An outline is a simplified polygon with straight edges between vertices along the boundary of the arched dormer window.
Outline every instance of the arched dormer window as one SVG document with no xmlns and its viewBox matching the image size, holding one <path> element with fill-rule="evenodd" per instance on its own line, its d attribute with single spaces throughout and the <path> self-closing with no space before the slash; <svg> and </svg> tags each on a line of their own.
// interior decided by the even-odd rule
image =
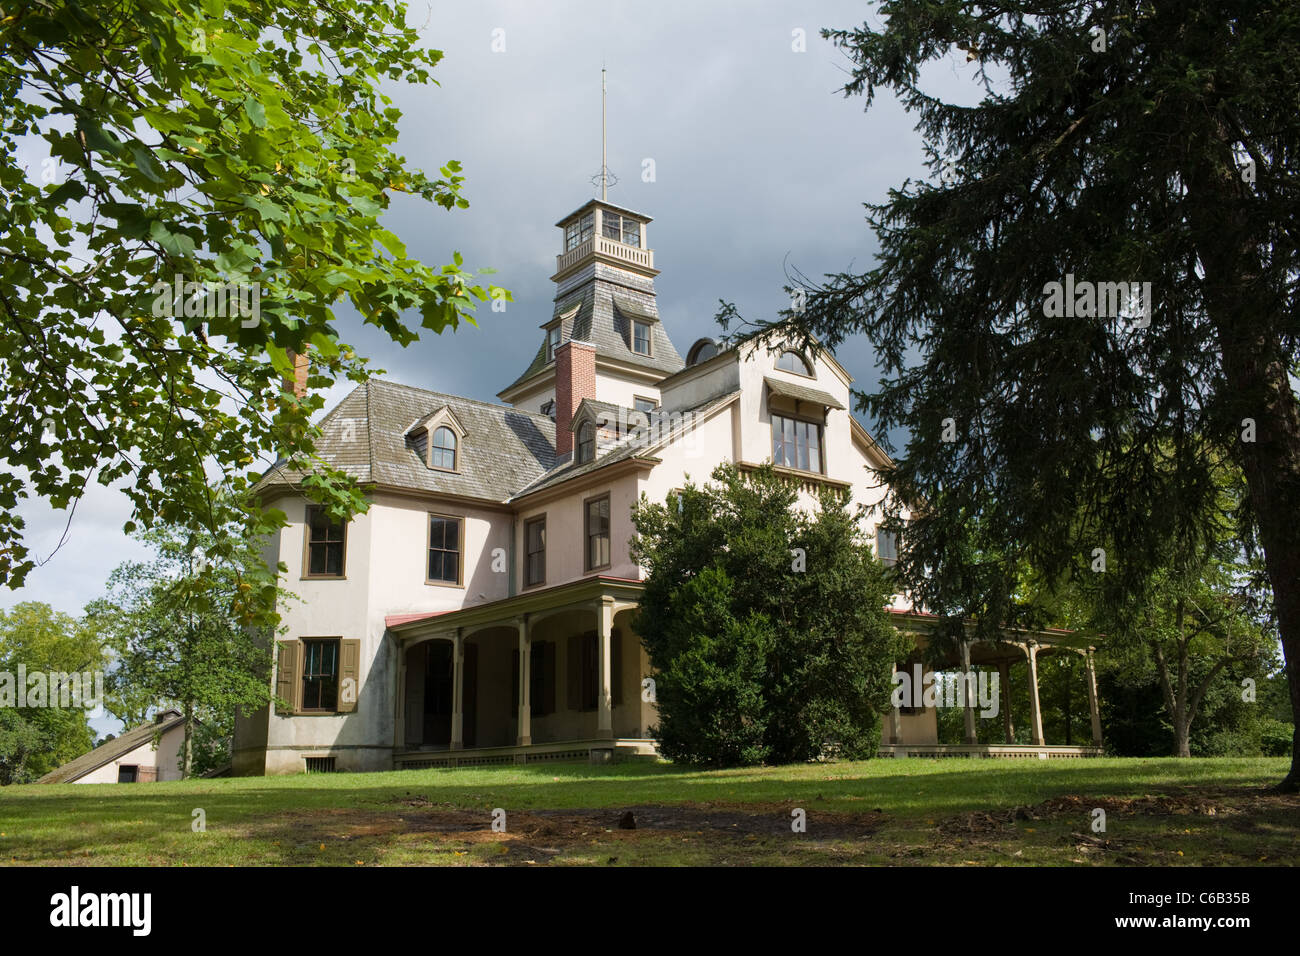
<svg viewBox="0 0 1300 956">
<path fill-rule="evenodd" d="M 812 373 L 805 359 L 798 353 L 792 350 L 785 350 L 779 357 L 776 364 L 777 369 L 812 377 Z"/>
<path fill-rule="evenodd" d="M 596 442 L 596 432 L 594 423 L 590 421 L 585 421 L 578 427 L 577 462 L 582 463 L 591 461 L 595 458 Z"/>
<path fill-rule="evenodd" d="M 693 345 L 688 354 L 687 365 L 692 366 L 710 360 L 720 353 L 717 343 L 711 339 L 705 338 L 699 340 Z"/>
<path fill-rule="evenodd" d="M 430 440 L 429 458 L 431 467 L 449 471 L 457 471 L 457 450 L 458 446 L 456 434 L 449 427 L 441 426 L 434 430 Z"/>
</svg>

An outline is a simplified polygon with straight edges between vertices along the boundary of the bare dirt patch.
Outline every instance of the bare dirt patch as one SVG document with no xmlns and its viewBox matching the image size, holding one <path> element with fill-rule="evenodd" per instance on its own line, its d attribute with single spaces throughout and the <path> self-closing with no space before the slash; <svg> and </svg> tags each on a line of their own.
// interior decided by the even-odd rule
<svg viewBox="0 0 1300 956">
<path fill-rule="evenodd" d="M 336 809 L 307 811 L 277 834 L 286 846 L 308 850 L 319 844 L 367 844 L 427 836 L 450 848 L 497 843 L 501 848 L 500 863 L 543 863 L 570 851 L 589 851 L 594 844 L 689 840 L 692 844 L 731 849 L 756 840 L 795 836 L 807 846 L 816 847 L 834 841 L 867 839 L 884 825 L 885 815 L 879 811 L 850 814 L 806 811 L 806 833 L 792 834 L 791 806 L 779 804 L 736 805 L 715 803 L 671 805 L 636 805 L 604 809 L 532 810 L 506 810 L 505 831 L 494 830 L 491 808 L 470 810 L 435 804 L 418 797 L 400 800 L 400 809 Z"/>
<path fill-rule="evenodd" d="M 1300 811 L 1300 797 L 1257 788 L 1234 788 L 1230 789 L 1186 791 L 1133 798 L 1095 797 L 1076 795 L 1062 795 L 1035 805 L 1026 805 L 994 811 L 974 811 L 957 815 L 940 822 L 937 829 L 948 835 L 995 832 L 1014 829 L 1017 823 L 1028 821 L 1048 821 L 1066 817 L 1088 820 L 1096 807 L 1104 810 L 1108 816 L 1153 816 L 1256 817 L 1271 812 L 1292 810 Z"/>
</svg>

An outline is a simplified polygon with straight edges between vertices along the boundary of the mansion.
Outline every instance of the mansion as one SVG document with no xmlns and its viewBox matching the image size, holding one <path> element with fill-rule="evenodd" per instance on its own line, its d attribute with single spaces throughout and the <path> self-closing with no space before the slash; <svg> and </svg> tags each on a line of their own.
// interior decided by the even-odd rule
<svg viewBox="0 0 1300 956">
<path fill-rule="evenodd" d="M 704 482 L 719 463 L 731 461 L 744 471 L 767 462 L 798 486 L 804 507 L 829 486 L 870 509 L 866 533 L 885 562 L 894 557 L 894 541 L 876 527 L 885 493 L 871 472 L 890 460 L 849 410 L 851 377 L 827 350 L 815 355 L 751 345 L 728 348 L 703 338 L 681 354 L 658 314 L 647 216 L 594 199 L 559 222 L 563 245 L 556 262 L 554 307 L 530 364 L 492 403 L 375 378 L 356 388 L 323 418 L 319 454 L 362 484 L 370 508 L 345 523 L 334 522 L 302 494 L 301 475 L 277 465 L 258 484 L 262 499 L 285 512 L 289 524 L 269 540 L 265 557 L 290 569 L 283 585 L 299 597 L 284 604 L 273 679 L 277 705 L 237 717 L 232 769 L 239 775 L 391 769 L 653 755 L 656 709 L 642 682 L 652 671 L 634 627 L 643 571 L 629 556 L 632 506 L 643 496 L 660 503 L 689 480 Z M 882 754 L 1084 756 L 1101 751 L 1091 650 L 1075 634 L 1009 631 L 999 643 L 967 643 L 955 665 L 997 667 L 1005 696 L 1015 667 L 1015 692 L 1029 696 L 1031 720 L 1019 743 L 1004 699 L 1005 747 L 976 743 L 973 707 L 966 706 L 966 744 L 940 746 L 934 706 L 899 707 L 886 714 L 880 748 Z M 1094 745 L 1048 747 L 1043 740 L 1036 662 L 1043 653 L 1079 653 L 1085 657 Z M 923 644 L 930 619 L 899 598 L 893 607 L 896 623 Z"/>
</svg>

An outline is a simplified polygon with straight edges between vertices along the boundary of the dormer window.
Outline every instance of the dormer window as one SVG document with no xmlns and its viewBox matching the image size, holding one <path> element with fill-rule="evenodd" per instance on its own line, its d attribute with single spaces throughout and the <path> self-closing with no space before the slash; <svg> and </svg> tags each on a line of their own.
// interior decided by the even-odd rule
<svg viewBox="0 0 1300 956">
<path fill-rule="evenodd" d="M 691 366 L 705 362 L 715 357 L 719 352 L 717 343 L 710 339 L 706 338 L 697 341 L 692 347 L 688 355 L 686 365 Z"/>
<path fill-rule="evenodd" d="M 582 217 L 568 224 L 565 228 L 565 251 L 571 250 L 592 238 L 594 230 L 594 212 L 589 212 Z"/>
<path fill-rule="evenodd" d="M 430 463 L 431 467 L 449 471 L 457 471 L 457 439 L 455 434 L 450 428 L 443 426 L 435 429 L 431 438 L 430 457 Z"/>
<path fill-rule="evenodd" d="M 635 247 L 640 247 L 640 224 L 637 220 L 606 210 L 602 210 L 602 234 L 607 238 Z"/>
<path fill-rule="evenodd" d="M 577 458 L 578 464 L 594 460 L 596 447 L 596 431 L 594 423 L 589 420 L 580 424 L 578 431 Z"/>
<path fill-rule="evenodd" d="M 460 471 L 460 446 L 466 436 L 466 431 L 448 405 L 443 407 L 419 420 L 408 429 L 404 436 L 414 444 L 414 450 L 421 454 L 427 467 L 434 470 L 456 473 Z"/>
<path fill-rule="evenodd" d="M 632 324 L 632 341 L 633 351 L 639 355 L 651 355 L 651 343 L 650 324 L 644 321 L 634 320 Z"/>
<path fill-rule="evenodd" d="M 796 352 L 788 349 L 780 355 L 775 368 L 811 377 L 812 373 L 803 357 Z"/>
<path fill-rule="evenodd" d="M 562 340 L 562 328 L 559 323 L 547 330 L 546 351 L 546 361 L 550 362 L 554 360 L 556 351 L 560 345 Z"/>
</svg>

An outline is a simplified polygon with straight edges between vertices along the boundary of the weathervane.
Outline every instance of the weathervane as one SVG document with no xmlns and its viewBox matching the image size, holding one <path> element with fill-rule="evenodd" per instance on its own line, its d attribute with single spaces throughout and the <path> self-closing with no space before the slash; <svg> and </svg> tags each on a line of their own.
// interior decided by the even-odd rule
<svg viewBox="0 0 1300 956">
<path fill-rule="evenodd" d="M 594 186 L 599 184 L 602 202 L 608 200 L 608 186 L 617 185 L 619 179 L 610 172 L 607 164 L 606 103 L 607 94 L 606 87 L 606 71 L 602 66 L 602 165 L 599 173 L 592 177 L 591 181 Z"/>
</svg>

